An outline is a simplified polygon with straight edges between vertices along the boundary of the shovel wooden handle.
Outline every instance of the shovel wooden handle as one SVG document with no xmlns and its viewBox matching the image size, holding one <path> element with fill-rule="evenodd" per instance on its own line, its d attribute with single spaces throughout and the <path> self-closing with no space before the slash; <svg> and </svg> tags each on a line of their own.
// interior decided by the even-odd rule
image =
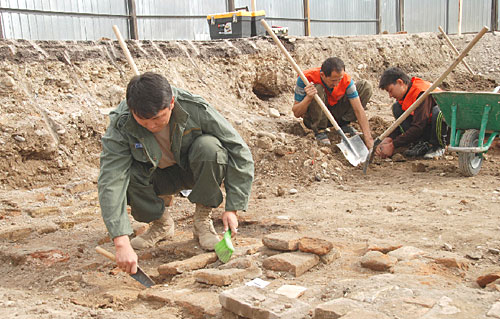
<svg viewBox="0 0 500 319">
<path fill-rule="evenodd" d="M 104 256 L 113 261 L 116 261 L 115 256 L 115 255 L 104 249 L 99 246 L 96 246 L 95 248 L 96 252 Z"/>
<path fill-rule="evenodd" d="M 381 141 L 390 134 L 425 100 L 429 94 L 437 88 L 451 71 L 459 64 L 472 48 L 489 29 L 485 25 L 481 30 L 467 46 L 463 51 L 440 77 L 419 97 L 399 118 L 381 135 L 376 139 Z"/>
<path fill-rule="evenodd" d="M 264 27 L 277 45 L 298 74 L 307 87 L 310 83 L 303 73 L 299 66 L 296 63 L 289 53 L 264 19 L 262 19 L 261 22 Z M 343 133 L 336 121 L 319 96 L 315 93 L 314 99 L 320 106 L 322 110 L 333 125 L 337 132 Z"/>
<path fill-rule="evenodd" d="M 134 75 L 139 75 L 139 72 L 137 67 L 129 51 L 117 26 L 113 25 L 112 27 L 115 34 L 124 53 L 128 62 L 132 69 L 134 73 Z"/>
<path fill-rule="evenodd" d="M 456 47 L 455 46 L 451 41 L 446 33 L 442 28 L 441 26 L 438 26 L 439 31 L 440 31 L 447 43 L 451 48 L 454 53 L 458 56 L 460 54 Z M 473 76 L 474 74 L 474 73 L 468 64 L 464 59 L 462 62 L 462 63 Z"/>
</svg>

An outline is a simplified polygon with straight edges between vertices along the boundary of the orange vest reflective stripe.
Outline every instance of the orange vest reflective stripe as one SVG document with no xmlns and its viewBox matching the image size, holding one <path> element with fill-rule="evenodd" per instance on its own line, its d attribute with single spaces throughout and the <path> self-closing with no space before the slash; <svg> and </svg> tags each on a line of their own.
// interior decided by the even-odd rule
<svg viewBox="0 0 500 319">
<path fill-rule="evenodd" d="M 320 72 L 320 67 L 314 68 L 304 71 L 304 74 L 308 81 L 317 84 L 322 84 L 325 89 L 326 94 L 328 99 L 329 106 L 332 106 L 338 103 L 338 102 L 345 94 L 346 90 L 349 85 L 351 81 L 351 77 L 345 72 L 343 77 L 338 85 L 334 87 L 334 88 L 331 94 L 328 90 L 321 79 Z"/>
<path fill-rule="evenodd" d="M 421 93 L 426 91 L 432 84 L 419 78 L 415 77 L 414 76 L 411 80 L 412 84 L 403 101 L 399 101 L 399 102 L 402 106 L 402 110 L 405 111 L 416 101 L 420 94 Z M 440 88 L 436 88 L 433 92 L 441 91 L 441 89 Z M 410 113 L 413 115 L 414 113 L 415 112 Z"/>
</svg>

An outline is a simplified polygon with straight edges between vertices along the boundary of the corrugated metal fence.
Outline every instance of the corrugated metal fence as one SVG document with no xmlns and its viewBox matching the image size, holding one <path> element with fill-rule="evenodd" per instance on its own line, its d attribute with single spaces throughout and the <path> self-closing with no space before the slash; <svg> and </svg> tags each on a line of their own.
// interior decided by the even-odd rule
<svg viewBox="0 0 500 319">
<path fill-rule="evenodd" d="M 234 8 L 251 8 L 251 0 L 193 0 L 187 1 L 165 0 L 0 0 L 0 38 L 16 38 L 38 40 L 96 40 L 102 38 L 114 38 L 111 26 L 115 24 L 119 27 L 125 37 L 149 40 L 176 40 L 180 39 L 201 40 L 209 39 L 209 26 L 206 19 L 207 14 L 227 12 Z M 270 24 L 288 27 L 290 35 L 302 36 L 307 35 L 318 36 L 376 34 L 386 31 L 390 33 L 405 31 L 410 33 L 423 32 L 437 32 L 437 27 L 442 26 L 449 33 L 458 33 L 458 2 L 463 1 L 461 32 L 478 32 L 484 25 L 497 30 L 500 23 L 500 0 L 306 0 L 257 0 L 257 9 L 266 11 L 266 19 Z"/>
</svg>

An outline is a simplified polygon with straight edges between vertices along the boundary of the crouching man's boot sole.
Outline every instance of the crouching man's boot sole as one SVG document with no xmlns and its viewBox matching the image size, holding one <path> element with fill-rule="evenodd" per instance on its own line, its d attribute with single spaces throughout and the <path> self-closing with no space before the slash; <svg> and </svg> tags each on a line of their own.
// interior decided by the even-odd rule
<svg viewBox="0 0 500 319">
<path fill-rule="evenodd" d="M 212 208 L 200 204 L 196 204 L 196 207 L 194 215 L 194 225 L 193 234 L 194 238 L 198 240 L 201 246 L 204 250 L 213 251 L 215 246 L 219 241 L 220 239 L 215 231 L 211 217 Z"/>
</svg>

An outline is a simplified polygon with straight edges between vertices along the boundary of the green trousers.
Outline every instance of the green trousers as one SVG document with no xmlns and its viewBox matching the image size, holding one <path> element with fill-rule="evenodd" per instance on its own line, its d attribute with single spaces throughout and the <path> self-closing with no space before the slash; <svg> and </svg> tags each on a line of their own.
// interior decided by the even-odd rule
<svg viewBox="0 0 500 319">
<path fill-rule="evenodd" d="M 356 116 L 347 96 L 345 95 L 333 106 L 328 106 L 327 96 L 324 88 L 322 84 L 315 84 L 319 97 L 325 104 L 337 123 L 341 126 L 346 125 L 353 121 L 357 120 Z M 333 126 L 330 122 L 318 103 L 314 100 L 312 100 L 303 119 L 304 125 L 316 133 L 329 127 Z M 372 86 L 367 80 L 360 80 L 355 83 L 363 108 L 366 109 L 366 106 L 370 99 L 373 92 Z"/>
<path fill-rule="evenodd" d="M 193 189 L 188 198 L 192 203 L 199 203 L 211 207 L 217 207 L 222 203 L 223 197 L 220 187 L 225 175 L 228 159 L 227 151 L 216 137 L 209 135 L 202 135 L 195 139 L 188 151 L 188 166 L 186 171 L 177 164 L 163 169 L 157 168 L 150 174 L 151 167 L 144 163 L 134 162 L 131 168 L 129 185 L 127 191 L 127 201 L 131 208 L 131 213 L 135 220 L 142 222 L 150 222 L 160 218 L 164 212 L 165 206 L 164 202 L 158 195 L 176 194 L 183 189 Z"/>
</svg>

